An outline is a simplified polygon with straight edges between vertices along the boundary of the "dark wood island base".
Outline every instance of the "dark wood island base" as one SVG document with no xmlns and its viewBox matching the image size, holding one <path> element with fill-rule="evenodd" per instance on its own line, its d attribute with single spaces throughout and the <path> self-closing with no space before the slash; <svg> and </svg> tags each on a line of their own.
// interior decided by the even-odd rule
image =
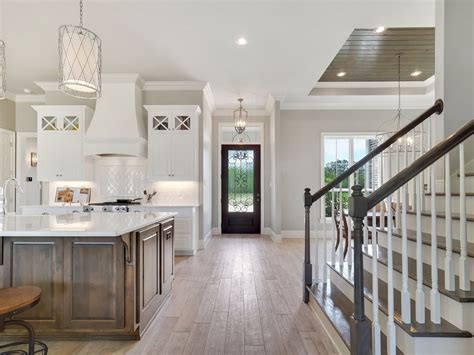
<svg viewBox="0 0 474 355">
<path fill-rule="evenodd" d="M 1 237 L 3 246 L 3 287 L 12 287 L 26 285 L 33 285 L 42 288 L 42 297 L 40 303 L 30 310 L 19 315 L 17 319 L 24 319 L 33 325 L 39 339 L 139 339 L 156 316 L 171 290 L 174 272 L 174 218 L 171 217 L 138 230 L 115 237 L 99 237 L 91 236 L 73 237 L 69 236 L 39 237 Z M 9 329 L 0 336 L 0 341 L 15 339 L 24 336 L 24 330 Z"/>
</svg>

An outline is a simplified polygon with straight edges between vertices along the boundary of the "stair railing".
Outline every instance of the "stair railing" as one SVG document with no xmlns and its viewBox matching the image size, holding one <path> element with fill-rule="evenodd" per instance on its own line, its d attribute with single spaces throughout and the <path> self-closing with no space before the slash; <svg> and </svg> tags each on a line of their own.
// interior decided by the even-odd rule
<svg viewBox="0 0 474 355">
<path fill-rule="evenodd" d="M 305 215 L 305 238 L 303 274 L 303 300 L 306 304 L 309 300 L 309 289 L 313 283 L 313 265 L 311 261 L 311 226 L 310 217 L 312 205 L 321 200 L 328 192 L 332 192 L 333 199 L 331 206 L 332 212 L 336 206 L 334 197 L 339 188 L 339 204 L 340 214 L 344 213 L 342 202 L 342 182 L 364 168 L 367 173 L 369 164 L 375 164 L 374 159 L 380 157 L 380 166 L 384 165 L 383 154 L 396 146 L 397 168 L 396 172 L 400 172 L 400 147 L 399 140 L 403 139 L 407 142 L 412 131 L 414 138 L 417 126 L 420 130 L 422 147 L 425 126 L 425 121 L 434 114 L 440 114 L 443 110 L 443 100 L 437 100 L 434 105 L 421 114 L 415 119 L 376 147 L 363 158 L 351 166 L 345 171 L 340 173 L 336 178 L 313 194 L 309 188 L 305 189 L 304 197 Z M 365 350 L 370 338 L 370 328 L 364 312 L 363 267 L 362 244 L 368 245 L 368 234 L 372 233 L 375 237 L 376 231 L 376 214 L 374 208 L 372 231 L 368 232 L 367 221 L 367 213 L 361 217 L 353 216 L 354 226 L 349 226 L 349 233 L 348 240 L 351 241 L 351 227 L 354 227 L 354 251 L 353 257 L 349 255 L 349 259 L 353 264 L 354 274 L 354 311 L 351 344 L 352 352 L 358 354 L 367 354 Z M 326 222 L 324 220 L 324 237 L 322 271 L 322 282 L 327 282 L 326 264 L 327 260 Z M 316 283 L 320 280 L 319 276 L 318 247 L 318 237 L 316 237 L 314 256 L 315 261 L 314 265 L 315 269 Z M 432 143 L 431 134 L 432 122 L 428 120 L 428 138 Z M 405 143 L 404 162 L 407 167 L 409 161 L 407 149 Z M 361 191 L 354 191 L 353 198 L 365 198 Z M 333 234 L 331 258 L 334 262 L 334 232 Z M 399 214 L 401 200 L 397 200 L 397 207 L 394 213 Z M 375 175 L 372 175 L 372 191 L 375 190 Z M 365 193 L 368 194 L 367 182 L 368 178 L 366 173 Z M 404 195 L 402 207 L 407 205 L 407 200 Z M 388 209 L 389 219 L 391 219 L 391 203 Z M 342 246 L 339 262 L 343 261 Z M 386 163 L 391 165 L 391 155 Z M 381 175 L 380 180 L 382 185 L 384 179 Z M 413 152 L 412 161 L 416 158 Z M 380 173 L 383 174 L 384 169 L 380 169 Z M 354 179 L 358 181 L 358 174 Z M 352 253 L 350 246 L 348 253 Z M 377 238 L 372 237 L 372 242 Z M 382 220 L 386 219 L 382 214 Z M 363 227 L 365 218 L 365 230 Z M 421 154 L 425 153 L 422 148 Z M 387 178 L 391 178 L 391 173 Z M 340 223 L 342 232 L 342 223 Z"/>
<path fill-rule="evenodd" d="M 358 338 L 354 340 L 354 348 L 351 347 L 351 354 L 367 354 L 371 353 L 369 338 L 370 332 L 364 313 L 364 296 L 362 240 L 363 232 L 363 221 L 369 211 L 385 200 L 387 205 L 391 206 L 393 195 L 401 189 L 406 193 L 406 186 L 411 181 L 415 181 L 416 189 L 417 269 L 416 316 L 416 322 L 424 324 L 425 303 L 422 288 L 423 284 L 422 271 L 423 263 L 421 230 L 421 175 L 427 168 L 431 169 L 431 256 L 431 280 L 430 303 L 431 322 L 435 324 L 441 324 L 440 295 L 438 281 L 438 256 L 437 233 L 436 191 L 434 166 L 444 156 L 445 170 L 445 182 L 446 186 L 445 195 L 447 207 L 452 203 L 450 181 L 451 171 L 449 153 L 459 146 L 460 182 L 460 227 L 459 290 L 470 291 L 470 277 L 467 256 L 467 226 L 464 181 L 464 166 L 465 162 L 464 141 L 474 134 L 474 118 L 443 141 L 439 143 L 389 180 L 379 188 L 366 197 L 362 193 L 362 185 L 356 185 L 352 187 L 353 193 L 349 200 L 349 214 L 354 222 L 355 241 L 354 246 L 354 260 L 357 261 L 354 272 L 354 321 L 351 331 L 351 344 L 353 335 Z M 388 274 L 388 295 L 387 354 L 396 355 L 396 348 L 395 327 L 393 321 L 393 275 Z M 377 355 L 381 353 L 381 345 L 380 326 L 378 322 L 378 295 L 374 290 L 378 289 L 378 283 L 376 279 L 372 286 L 372 301 L 374 306 L 372 324 L 372 352 Z M 411 297 L 407 286 L 403 280 L 401 305 L 403 323 L 411 323 Z M 451 258 L 452 250 L 451 210 L 450 206 L 445 212 L 446 222 L 446 256 Z M 402 245 L 402 269 L 408 268 L 408 251 L 406 245 L 406 212 L 404 208 L 402 218 L 402 230 L 403 234 Z M 387 228 L 388 258 L 388 272 L 392 271 L 392 225 L 393 221 L 390 208 Z M 448 260 L 447 265 L 451 270 L 445 270 L 445 275 L 450 271 L 453 275 L 445 279 L 445 289 L 454 291 L 454 271 L 452 267 L 452 260 Z M 376 260 L 376 254 L 373 248 L 371 257 Z"/>
</svg>

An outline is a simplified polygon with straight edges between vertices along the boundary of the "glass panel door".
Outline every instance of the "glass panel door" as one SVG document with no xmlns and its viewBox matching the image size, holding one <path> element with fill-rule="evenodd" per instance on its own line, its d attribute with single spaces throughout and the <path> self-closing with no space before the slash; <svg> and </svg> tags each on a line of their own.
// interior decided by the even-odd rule
<svg viewBox="0 0 474 355">
<path fill-rule="evenodd" d="M 222 233 L 260 233 L 260 213 L 261 205 L 260 182 L 260 145 L 222 145 Z"/>
</svg>

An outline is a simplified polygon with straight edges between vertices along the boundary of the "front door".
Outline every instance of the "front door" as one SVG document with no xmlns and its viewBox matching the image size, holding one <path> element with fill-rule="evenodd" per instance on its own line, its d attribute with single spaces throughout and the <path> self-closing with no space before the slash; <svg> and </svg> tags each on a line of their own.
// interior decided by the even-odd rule
<svg viewBox="0 0 474 355">
<path fill-rule="evenodd" d="M 260 234 L 261 208 L 260 173 L 260 145 L 222 145 L 222 233 L 245 233 Z"/>
</svg>

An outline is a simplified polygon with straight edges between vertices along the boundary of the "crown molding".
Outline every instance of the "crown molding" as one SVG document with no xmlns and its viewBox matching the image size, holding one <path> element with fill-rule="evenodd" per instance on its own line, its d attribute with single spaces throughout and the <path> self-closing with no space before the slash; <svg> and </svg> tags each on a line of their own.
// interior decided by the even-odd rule
<svg viewBox="0 0 474 355">
<path fill-rule="evenodd" d="M 196 91 L 200 91 L 204 90 L 208 82 L 202 81 L 145 81 L 143 88 L 144 91 L 178 91 L 183 90 Z"/>
<path fill-rule="evenodd" d="M 265 109 L 247 109 L 248 115 L 249 118 L 254 117 L 266 117 L 269 115 Z M 216 109 L 213 114 L 213 116 L 218 117 L 233 117 L 233 115 L 234 109 Z"/>
<path fill-rule="evenodd" d="M 210 108 L 211 113 L 214 113 L 216 109 L 215 100 L 210 84 L 207 82 L 203 89 L 204 98 L 207 102 Z"/>
<path fill-rule="evenodd" d="M 371 103 L 366 102 L 356 103 L 343 102 L 337 103 L 327 103 L 321 102 L 317 103 L 313 102 L 307 102 L 303 103 L 282 103 L 280 109 L 285 111 L 292 110 L 397 110 L 393 102 Z M 425 102 L 417 102 L 404 105 L 403 110 L 410 109 L 426 109 L 429 105 Z"/>
<path fill-rule="evenodd" d="M 16 94 L 15 97 L 14 101 L 18 103 L 45 103 L 45 95 L 24 94 L 23 94 Z"/>
</svg>

